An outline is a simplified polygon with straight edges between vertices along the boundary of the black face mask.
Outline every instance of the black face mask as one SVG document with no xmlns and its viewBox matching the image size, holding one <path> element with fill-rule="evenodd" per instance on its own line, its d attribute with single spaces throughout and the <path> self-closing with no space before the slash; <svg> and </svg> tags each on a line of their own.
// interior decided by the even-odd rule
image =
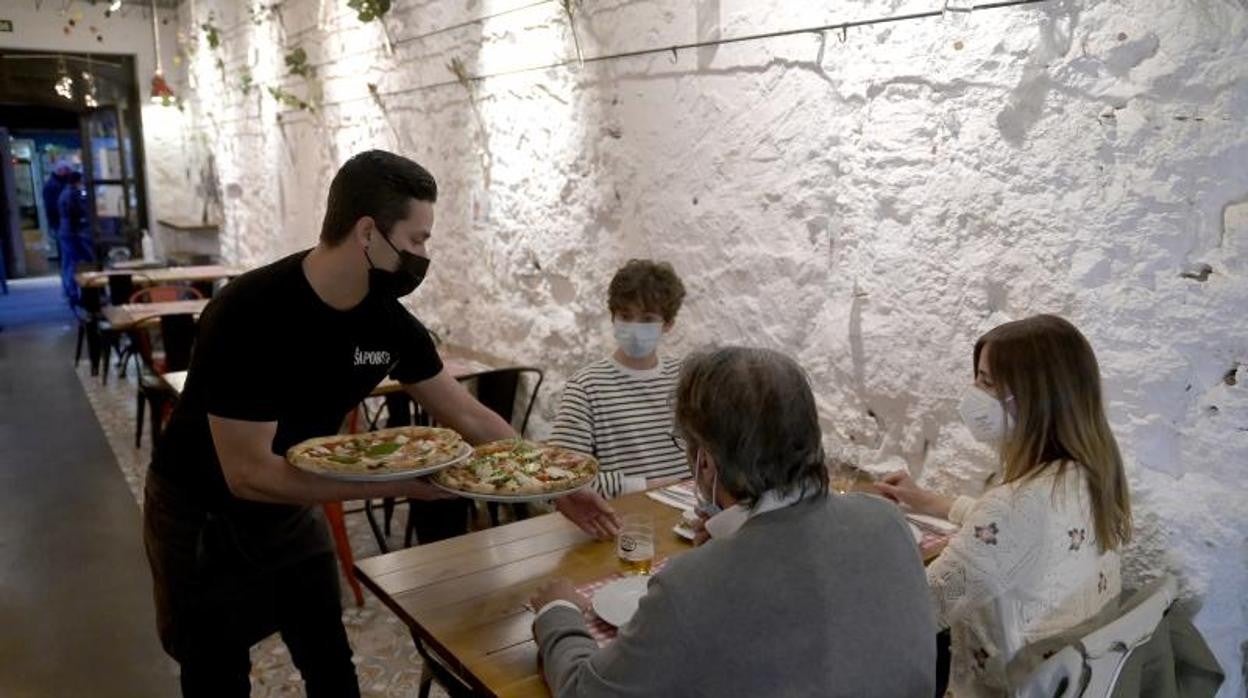
<svg viewBox="0 0 1248 698">
<path fill-rule="evenodd" d="M 370 266 L 369 273 L 370 289 L 384 296 L 400 298 L 413 292 L 421 283 L 426 275 L 430 260 L 412 253 L 399 250 L 382 234 L 382 239 L 395 251 L 399 258 L 399 266 L 397 270 L 391 271 L 378 268 L 373 264 L 366 250 L 365 254 Z"/>
</svg>

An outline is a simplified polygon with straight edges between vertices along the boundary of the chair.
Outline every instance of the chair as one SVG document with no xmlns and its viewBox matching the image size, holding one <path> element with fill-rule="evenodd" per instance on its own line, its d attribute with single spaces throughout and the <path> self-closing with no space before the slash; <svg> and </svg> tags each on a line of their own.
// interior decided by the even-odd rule
<svg viewBox="0 0 1248 698">
<path fill-rule="evenodd" d="M 176 396 L 160 378 L 161 374 L 173 371 L 186 370 L 189 366 L 192 347 L 195 335 L 195 318 L 192 313 L 166 315 L 145 320 L 134 329 L 134 341 L 141 363 L 138 373 L 137 408 L 135 447 L 140 447 L 144 424 L 144 409 L 150 402 L 151 416 L 151 437 L 154 444 L 161 430 L 167 406 L 171 406 Z"/>
<path fill-rule="evenodd" d="M 541 385 L 544 381 L 544 371 L 533 367 L 512 367 L 487 371 L 460 377 L 461 381 L 474 383 L 477 400 L 509 422 L 514 423 L 521 382 L 525 376 L 533 376 L 535 380 L 527 398 L 517 431 L 524 437 Z M 386 426 L 399 426 L 405 424 L 429 424 L 428 417 L 416 405 L 416 412 L 411 411 L 411 400 L 404 392 L 387 396 L 387 406 L 390 416 Z M 386 538 L 390 531 L 390 523 L 394 507 L 393 498 L 383 499 L 384 528 L 377 522 L 371 499 L 364 501 L 364 510 L 381 552 L 390 552 Z M 404 547 L 411 547 L 414 535 L 418 542 L 423 542 L 417 534 L 416 502 L 408 499 L 408 515 L 404 538 Z M 500 504 L 491 502 L 486 505 L 492 525 L 498 525 L 500 518 Z"/>
<path fill-rule="evenodd" d="M 119 376 L 124 377 L 126 363 L 133 355 L 133 349 L 130 345 L 123 346 L 111 329 L 105 325 L 102 329 L 104 366 L 103 364 L 102 382 L 106 385 L 109 373 L 108 362 L 115 350 L 118 357 Z M 136 290 L 136 275 L 132 274 L 121 273 L 107 275 L 107 298 L 110 305 L 124 305 Z"/>
<path fill-rule="evenodd" d="M 135 278 L 133 274 L 110 274 L 107 278 L 108 297 L 110 305 L 121 305 L 127 303 L 135 290 Z"/>
<path fill-rule="evenodd" d="M 81 358 L 84 340 L 87 345 L 89 359 L 91 367 L 91 375 L 98 375 L 100 365 L 102 290 L 98 287 L 91 286 L 81 288 L 79 304 L 73 308 L 78 324 L 78 330 L 74 365 L 77 366 Z"/>
<path fill-rule="evenodd" d="M 202 299 L 203 297 L 198 290 L 188 286 L 164 285 L 147 287 L 131 291 L 125 302 L 132 304 L 138 304 Z M 127 362 L 132 358 L 136 359 L 136 368 L 138 356 L 134 343 L 130 342 L 121 352 L 119 376 L 125 377 Z"/>
<path fill-rule="evenodd" d="M 161 285 L 159 286 L 151 286 L 134 291 L 128 298 L 128 302 L 132 304 L 164 302 L 173 302 L 187 300 L 201 300 L 206 296 L 193 286 L 173 285 Z"/>
<path fill-rule="evenodd" d="M 1025 672 L 1028 663 L 1038 657 L 1047 657 L 1019 682 L 1010 681 L 1019 687 L 1012 693 L 1017 698 L 1106 698 L 1111 695 L 1124 665 L 1133 652 L 1150 639 L 1177 596 L 1177 581 L 1171 576 L 1166 576 L 1141 589 L 1120 605 L 1114 604 L 1090 620 L 1058 637 L 1041 641 L 1023 649 L 1011 663 L 1009 669 L 1011 676 Z"/>
</svg>

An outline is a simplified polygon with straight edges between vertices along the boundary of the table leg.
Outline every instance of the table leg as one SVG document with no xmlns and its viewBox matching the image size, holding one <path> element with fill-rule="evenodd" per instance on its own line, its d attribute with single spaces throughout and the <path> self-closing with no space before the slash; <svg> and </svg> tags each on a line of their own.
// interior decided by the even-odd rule
<svg viewBox="0 0 1248 698">
<path fill-rule="evenodd" d="M 362 588 L 359 582 L 353 574 L 354 560 L 346 530 L 342 502 L 327 502 L 322 505 L 333 535 L 341 567 L 353 592 L 357 606 L 363 606 L 364 600 Z"/>
<path fill-rule="evenodd" d="M 473 690 L 467 683 L 454 673 L 442 662 L 434 657 L 413 629 L 411 635 L 423 663 L 419 696 L 428 696 L 432 681 L 436 680 L 452 698 L 471 698 L 480 694 Z"/>
</svg>

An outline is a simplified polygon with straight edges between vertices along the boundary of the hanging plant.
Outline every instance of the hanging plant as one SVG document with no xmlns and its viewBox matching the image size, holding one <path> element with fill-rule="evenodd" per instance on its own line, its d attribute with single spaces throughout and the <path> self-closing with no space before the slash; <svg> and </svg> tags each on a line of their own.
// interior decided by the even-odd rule
<svg viewBox="0 0 1248 698">
<path fill-rule="evenodd" d="M 299 76 L 308 79 L 314 77 L 316 73 L 315 67 L 308 64 L 306 52 L 302 47 L 299 47 L 286 54 L 284 60 L 290 74 Z"/>
<path fill-rule="evenodd" d="M 280 87 L 269 86 L 267 89 L 271 96 L 280 104 L 292 109 L 304 111 L 315 112 L 315 110 L 309 103 L 293 94 L 284 90 Z"/>
<path fill-rule="evenodd" d="M 348 0 L 347 5 L 350 9 L 356 11 L 358 20 L 362 22 L 369 22 L 383 17 L 391 8 L 391 0 Z"/>
<path fill-rule="evenodd" d="M 216 50 L 221 45 L 220 31 L 214 22 L 214 15 L 210 12 L 207 20 L 201 24 L 201 28 L 204 34 L 210 48 Z"/>
</svg>

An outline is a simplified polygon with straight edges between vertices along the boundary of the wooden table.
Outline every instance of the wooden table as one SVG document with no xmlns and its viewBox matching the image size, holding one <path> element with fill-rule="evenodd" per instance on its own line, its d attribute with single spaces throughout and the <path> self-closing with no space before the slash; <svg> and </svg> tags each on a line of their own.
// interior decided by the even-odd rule
<svg viewBox="0 0 1248 698">
<path fill-rule="evenodd" d="M 206 282 L 236 277 L 242 274 L 244 270 L 219 265 L 167 267 L 140 270 L 124 269 L 112 269 L 101 271 L 89 271 L 76 273 L 75 278 L 80 287 L 100 287 L 108 285 L 108 276 L 121 275 L 132 275 L 135 285 L 152 285 L 181 282 Z"/>
<path fill-rule="evenodd" d="M 560 514 L 556 513 L 359 561 L 354 565 L 359 579 L 408 625 L 415 637 L 476 691 L 489 696 L 550 696 L 538 668 L 538 651 L 530 633 L 534 614 L 524 607 L 534 590 L 545 580 L 562 576 L 579 585 L 620 572 L 613 541 L 595 542 Z M 670 531 L 680 518 L 679 511 L 638 493 L 612 500 L 619 514 L 646 513 L 655 517 L 656 560 L 684 552 L 691 546 Z"/>
<path fill-rule="evenodd" d="M 200 314 L 208 304 L 208 299 L 191 300 L 117 305 L 104 306 L 101 311 L 103 316 L 109 323 L 111 331 L 122 332 L 130 330 L 145 320 L 166 315 L 183 314 Z"/>
</svg>

